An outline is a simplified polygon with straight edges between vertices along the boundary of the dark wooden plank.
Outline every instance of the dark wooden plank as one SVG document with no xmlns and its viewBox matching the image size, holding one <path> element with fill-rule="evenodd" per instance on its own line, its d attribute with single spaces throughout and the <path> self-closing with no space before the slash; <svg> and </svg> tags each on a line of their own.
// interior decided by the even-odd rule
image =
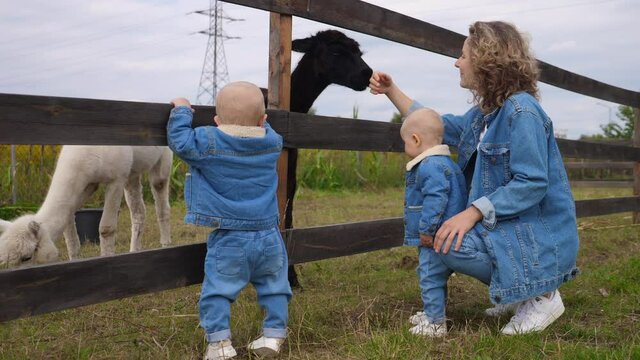
<svg viewBox="0 0 640 360">
<path fill-rule="evenodd" d="M 54 97 L 8 94 L 0 94 L 0 144 L 71 144 L 94 145 L 166 145 L 166 124 L 171 106 L 166 104 Z M 285 146 L 290 147 L 351 150 L 390 151 L 403 151 L 402 141 L 399 135 L 399 125 L 376 121 L 358 120 L 293 113 L 280 110 L 268 110 L 269 121 L 273 128 L 285 138 Z M 211 125 L 215 107 L 195 105 L 194 126 Z"/>
<path fill-rule="evenodd" d="M 344 28 L 433 52 L 455 58 L 459 56 L 466 35 L 459 34 L 451 31 L 393 11 L 361 1 L 351 0 L 326 0 L 320 1 L 298 0 L 222 0 L 227 2 L 269 11 L 273 11 L 296 16 Z M 640 93 L 606 84 L 559 68 L 539 60 L 541 71 L 540 80 L 544 82 L 567 90 L 629 106 L 640 107 Z"/>
<path fill-rule="evenodd" d="M 634 110 L 635 123 L 634 132 L 632 138 L 633 146 L 640 149 L 640 106 L 637 106 Z M 634 181 L 633 190 L 633 194 L 640 197 L 640 160 L 636 159 L 634 166 L 633 173 Z M 640 209 L 636 209 L 632 215 L 633 220 L 632 220 L 634 224 L 640 224 Z"/>
<path fill-rule="evenodd" d="M 605 180 L 601 181 L 569 181 L 572 188 L 633 188 L 633 181 L 610 181 Z"/>
<path fill-rule="evenodd" d="M 632 197 L 624 197 L 604 199 L 584 200 L 576 201 L 576 213 L 579 218 L 584 217 L 595 216 L 625 212 L 636 211 L 640 211 L 640 196 L 634 196 Z"/>
<path fill-rule="evenodd" d="M 72 261 L 13 270 L 0 270 L 0 321 L 4 321 L 108 301 L 121 298 L 202 283 L 203 275 L 203 266 L 206 247 L 204 243 L 188 245 Z M 285 233 L 291 264 L 349 255 L 402 245 L 402 219 L 386 219 L 377 221 L 326 226 L 314 228 L 290 229 Z"/>
<path fill-rule="evenodd" d="M 283 15 L 276 13 L 270 13 L 269 50 L 268 109 L 290 110 L 291 83 L 291 57 L 292 19 L 290 15 Z M 277 164 L 278 182 L 277 196 L 280 219 L 280 229 L 284 230 L 291 222 L 290 202 L 294 200 L 288 196 L 293 190 L 289 188 L 295 185 L 295 168 L 291 169 L 290 151 L 297 151 L 293 149 L 283 148 Z"/>
<path fill-rule="evenodd" d="M 623 161 L 636 161 L 640 160 L 640 148 L 636 148 L 628 146 L 624 146 L 598 143 L 561 139 L 556 139 L 563 157 L 568 158 L 580 158 L 596 160 Z"/>
<path fill-rule="evenodd" d="M 191 245 L 73 261 L 13 270 L 0 270 L 0 322 L 17 318 L 98 303 L 110 300 L 185 286 L 202 282 L 204 255 L 206 250 L 205 243 Z"/>
<path fill-rule="evenodd" d="M 292 264 L 350 255 L 389 248 L 402 245 L 404 227 L 402 218 L 387 219 L 353 223 L 341 224 L 302 229 L 293 229 L 287 233 L 287 248 Z"/>
<path fill-rule="evenodd" d="M 606 161 L 592 162 L 565 162 L 564 165 L 565 169 L 614 169 L 618 170 L 623 169 L 633 169 L 634 165 L 634 162 L 616 162 Z"/>
<path fill-rule="evenodd" d="M 287 141 L 288 146 L 300 148 L 373 151 L 394 152 L 404 152 L 404 146 L 399 131 L 401 125 L 387 122 L 353 119 L 349 119 L 319 116 L 297 113 L 290 113 L 290 126 L 287 133 Z"/>
<path fill-rule="evenodd" d="M 538 60 L 538 64 L 540 69 L 540 81 L 570 91 L 620 104 L 631 106 L 640 106 L 640 92 L 636 92 L 611 85 L 565 70 L 542 61 Z"/>
<path fill-rule="evenodd" d="M 76 144 L 99 145 L 166 145 L 166 123 L 171 106 L 166 104 L 85 99 L 6 94 L 0 94 L 0 144 Z M 399 125 L 381 121 L 359 120 L 294 113 L 278 110 L 268 110 L 270 124 L 284 137 L 286 147 L 349 150 L 402 152 L 404 148 L 399 133 Z M 640 148 L 562 139 L 557 140 L 564 157 L 622 161 L 640 161 Z M 215 107 L 195 105 L 194 126 L 212 124 Z"/>
</svg>

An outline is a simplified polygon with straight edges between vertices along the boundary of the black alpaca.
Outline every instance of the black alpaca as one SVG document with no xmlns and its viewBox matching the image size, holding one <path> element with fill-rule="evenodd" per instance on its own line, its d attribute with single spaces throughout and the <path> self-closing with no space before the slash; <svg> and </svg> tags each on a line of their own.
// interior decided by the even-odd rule
<svg viewBox="0 0 640 360">
<path fill-rule="evenodd" d="M 339 31 L 335 30 L 326 30 L 304 39 L 297 39 L 292 42 L 292 51 L 304 53 L 291 76 L 291 98 L 290 111 L 302 113 L 307 113 L 320 94 L 331 84 L 341 85 L 357 91 L 361 91 L 366 89 L 373 71 L 362 58 L 362 53 L 357 42 Z M 289 171 L 288 180 L 291 185 L 288 189 L 285 228 L 292 228 L 293 199 L 296 191 L 296 181 L 297 149 L 289 149 Z M 292 264 L 289 268 L 289 280 L 292 287 L 300 287 L 295 269 Z"/>
</svg>

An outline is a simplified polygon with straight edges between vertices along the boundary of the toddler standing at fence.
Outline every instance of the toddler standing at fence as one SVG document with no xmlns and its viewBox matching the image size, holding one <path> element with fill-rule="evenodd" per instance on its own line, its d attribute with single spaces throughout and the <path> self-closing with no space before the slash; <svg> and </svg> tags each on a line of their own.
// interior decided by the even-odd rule
<svg viewBox="0 0 640 360">
<path fill-rule="evenodd" d="M 405 230 L 404 245 L 418 247 L 419 263 L 417 270 L 424 306 L 423 310 L 410 318 L 410 322 L 415 325 L 409 331 L 414 334 L 433 337 L 445 335 L 447 331 L 445 320 L 445 308 L 447 281 L 452 272 L 433 250 L 433 238 L 442 223 L 465 208 L 467 199 L 466 183 L 459 167 L 450 157 L 448 145 L 442 145 L 444 129 L 439 114 L 429 109 L 419 109 L 410 114 L 403 123 L 400 133 L 405 145 L 405 153 L 413 159 L 406 164 L 405 210 L 404 208 Z"/>
<path fill-rule="evenodd" d="M 187 207 L 185 222 L 214 228 L 208 238 L 204 270 L 205 274 L 200 301 L 200 324 L 205 330 L 208 343 L 205 360 L 233 358 L 237 354 L 231 343 L 230 318 L 230 305 L 249 282 L 257 291 L 257 301 L 266 312 L 262 336 L 248 345 L 249 350 L 261 356 L 277 354 L 287 334 L 288 304 L 292 294 L 287 277 L 288 260 L 284 244 L 278 228 L 278 210 L 276 196 L 277 180 L 276 163 L 282 147 L 282 138 L 267 124 L 263 96 L 258 87 L 248 82 L 235 82 L 227 85 L 219 92 L 216 101 L 217 114 L 213 119 L 219 127 L 209 126 L 192 128 L 192 111 L 189 101 L 181 97 L 171 101 L 174 106 L 167 125 L 168 144 L 173 151 L 190 166 L 185 185 L 185 199 Z"/>
</svg>

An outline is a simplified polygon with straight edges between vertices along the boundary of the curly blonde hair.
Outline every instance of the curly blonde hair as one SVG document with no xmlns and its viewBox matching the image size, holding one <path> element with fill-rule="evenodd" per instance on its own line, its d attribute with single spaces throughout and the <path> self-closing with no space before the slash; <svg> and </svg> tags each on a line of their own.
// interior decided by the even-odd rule
<svg viewBox="0 0 640 360">
<path fill-rule="evenodd" d="M 483 113 L 488 113 L 503 105 L 507 98 L 516 92 L 524 91 L 537 98 L 539 94 L 537 83 L 539 72 L 536 60 L 530 51 L 528 40 L 511 24 L 504 22 L 497 21 L 495 22 L 475 22 L 470 26 L 469 31 L 468 43 L 470 51 L 471 63 L 475 76 L 475 85 L 472 91 L 474 103 L 478 104 Z"/>
</svg>

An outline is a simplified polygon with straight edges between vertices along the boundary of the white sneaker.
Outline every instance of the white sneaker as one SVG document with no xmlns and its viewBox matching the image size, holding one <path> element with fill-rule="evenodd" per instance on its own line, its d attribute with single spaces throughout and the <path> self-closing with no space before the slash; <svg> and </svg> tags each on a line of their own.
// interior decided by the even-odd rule
<svg viewBox="0 0 640 360">
<path fill-rule="evenodd" d="M 498 317 L 506 315 L 511 315 L 515 313 L 519 306 L 523 302 L 515 302 L 517 303 L 505 304 L 498 304 L 491 308 L 485 309 L 485 314 L 492 317 Z"/>
<path fill-rule="evenodd" d="M 218 360 L 231 359 L 237 355 L 236 351 L 232 345 L 231 340 L 228 339 L 217 342 L 213 342 L 208 344 L 206 353 L 203 360 Z"/>
<path fill-rule="evenodd" d="M 414 325 L 418 325 L 420 323 L 424 321 L 428 321 L 426 316 L 424 312 L 420 311 L 419 311 L 415 314 L 409 317 L 409 322 Z"/>
<path fill-rule="evenodd" d="M 509 323 L 504 326 L 501 332 L 506 335 L 524 334 L 532 332 L 542 331 L 562 315 L 565 309 L 561 299 L 560 292 L 557 290 L 552 293 L 551 300 L 545 296 L 537 296 L 522 303 L 517 310 L 515 315 L 511 319 Z"/>
<path fill-rule="evenodd" d="M 262 336 L 249 344 L 248 349 L 258 356 L 267 357 L 271 357 L 276 355 L 279 353 L 281 345 L 284 343 L 285 339 L 283 338 L 273 338 Z"/>
<path fill-rule="evenodd" d="M 429 322 L 425 317 L 423 321 L 420 322 L 415 326 L 409 329 L 410 333 L 417 335 L 425 336 L 430 337 L 440 337 L 446 335 L 447 331 L 447 327 L 445 322 L 438 324 L 434 324 Z"/>
</svg>

